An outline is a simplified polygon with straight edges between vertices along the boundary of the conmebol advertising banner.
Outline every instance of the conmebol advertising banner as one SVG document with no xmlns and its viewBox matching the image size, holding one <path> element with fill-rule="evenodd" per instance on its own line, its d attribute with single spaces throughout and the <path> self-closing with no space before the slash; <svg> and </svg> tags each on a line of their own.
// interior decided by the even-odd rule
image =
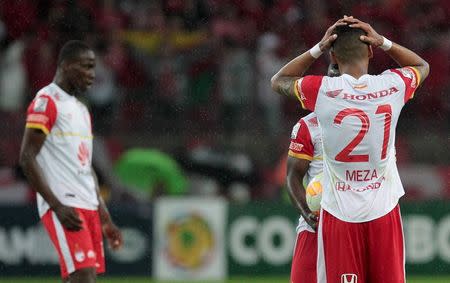
<svg viewBox="0 0 450 283">
<path fill-rule="evenodd" d="M 229 275 L 250 275 L 254 273 L 272 275 L 289 275 L 293 248 L 295 243 L 295 229 L 298 219 L 298 215 L 294 209 L 285 203 L 271 202 L 254 202 L 244 205 L 234 205 L 230 204 L 229 209 L 227 235 L 228 259 Z M 401 209 L 404 229 L 406 253 L 406 266 L 407 274 L 450 274 L 450 205 L 448 201 L 419 202 L 401 203 Z"/>
<path fill-rule="evenodd" d="M 157 279 L 172 280 L 191 280 L 222 279 L 226 277 L 225 232 L 227 208 L 227 203 L 223 199 L 197 198 L 163 198 L 156 201 L 154 209 L 154 221 L 153 274 Z"/>
</svg>

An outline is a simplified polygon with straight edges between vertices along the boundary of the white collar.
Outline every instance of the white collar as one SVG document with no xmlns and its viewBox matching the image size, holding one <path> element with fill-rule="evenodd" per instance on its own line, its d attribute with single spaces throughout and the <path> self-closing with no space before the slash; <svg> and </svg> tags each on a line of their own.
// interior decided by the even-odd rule
<svg viewBox="0 0 450 283">
<path fill-rule="evenodd" d="M 358 79 L 348 74 L 342 74 L 342 76 L 350 79 L 354 81 L 360 81 L 364 79 L 365 77 L 370 76 L 369 74 L 365 74 L 358 78 Z"/>
<path fill-rule="evenodd" d="M 54 82 L 53 81 L 50 85 L 56 90 L 57 94 L 58 95 L 60 100 L 74 99 L 75 97 L 69 94 L 60 87 Z"/>
</svg>

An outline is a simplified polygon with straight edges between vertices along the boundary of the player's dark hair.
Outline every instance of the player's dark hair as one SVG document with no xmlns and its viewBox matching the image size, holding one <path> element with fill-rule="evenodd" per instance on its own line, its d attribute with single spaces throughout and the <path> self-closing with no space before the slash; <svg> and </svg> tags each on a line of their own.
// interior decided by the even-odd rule
<svg viewBox="0 0 450 283">
<path fill-rule="evenodd" d="M 71 40 L 64 44 L 64 45 L 61 49 L 58 56 L 58 65 L 60 65 L 63 61 L 76 59 L 79 57 L 80 53 L 87 51 L 92 50 L 87 44 L 82 41 L 76 40 Z"/>
<path fill-rule="evenodd" d="M 360 40 L 360 36 L 367 34 L 361 29 L 357 28 L 352 28 L 347 25 L 338 26 L 334 29 L 333 34 L 337 34 L 337 39 L 333 42 L 332 49 L 337 59 L 341 62 L 346 63 L 350 63 L 367 57 L 368 48 L 367 50 L 367 44 Z"/>
</svg>

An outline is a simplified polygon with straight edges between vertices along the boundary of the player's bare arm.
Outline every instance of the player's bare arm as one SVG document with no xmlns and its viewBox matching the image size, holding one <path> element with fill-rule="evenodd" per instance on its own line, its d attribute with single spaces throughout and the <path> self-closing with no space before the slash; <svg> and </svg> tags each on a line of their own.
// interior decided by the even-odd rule
<svg viewBox="0 0 450 283">
<path fill-rule="evenodd" d="M 295 96 L 295 81 L 303 76 L 303 75 L 309 68 L 314 61 L 324 52 L 330 49 L 333 42 L 337 37 L 337 35 L 332 33 L 335 27 L 340 25 L 344 25 L 348 24 L 341 19 L 328 28 L 323 38 L 316 46 L 297 57 L 292 60 L 284 66 L 272 77 L 271 82 L 272 89 L 277 93 L 289 96 Z"/>
<path fill-rule="evenodd" d="M 99 211 L 100 219 L 104 236 L 107 238 L 109 246 L 114 250 L 121 248 L 123 244 L 123 237 L 121 232 L 119 228 L 113 222 L 107 207 L 100 193 L 97 175 L 96 174 L 93 168 L 91 168 L 93 177 L 95 181 L 97 194 L 99 205 Z"/>
<path fill-rule="evenodd" d="M 414 52 L 396 43 L 391 42 L 385 39 L 382 35 L 378 34 L 370 24 L 361 21 L 355 18 L 344 17 L 344 21 L 348 23 L 350 27 L 363 29 L 367 34 L 366 36 L 361 36 L 361 40 L 369 44 L 374 47 L 383 47 L 383 44 L 388 44 L 385 51 L 392 59 L 398 63 L 400 67 L 410 66 L 415 68 L 420 74 L 420 80 L 419 85 L 428 76 L 430 68 L 428 63 L 422 58 Z"/>
<path fill-rule="evenodd" d="M 27 128 L 26 127 L 22 143 L 20 155 L 20 164 L 32 188 L 34 188 L 45 200 L 56 214 L 62 225 L 66 227 L 69 230 L 74 231 L 78 231 L 82 229 L 82 223 L 76 211 L 71 207 L 66 206 L 61 203 L 52 192 L 47 183 L 41 169 L 36 160 L 36 157 L 39 153 L 46 139 L 46 134 L 42 131 L 37 129 Z"/>
<path fill-rule="evenodd" d="M 304 187 L 302 181 L 308 170 L 310 161 L 309 160 L 296 158 L 289 156 L 287 163 L 287 177 L 286 179 L 289 196 L 294 205 L 308 224 L 314 229 L 316 230 L 318 223 L 318 219 L 316 215 L 312 213 L 308 206 L 306 202 L 306 192 Z"/>
</svg>

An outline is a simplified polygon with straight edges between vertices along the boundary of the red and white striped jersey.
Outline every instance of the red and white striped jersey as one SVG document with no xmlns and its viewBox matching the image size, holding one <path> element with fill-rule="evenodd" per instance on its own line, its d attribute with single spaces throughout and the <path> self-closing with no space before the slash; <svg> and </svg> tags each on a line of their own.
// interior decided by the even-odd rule
<svg viewBox="0 0 450 283">
<path fill-rule="evenodd" d="M 313 112 L 300 119 L 292 129 L 291 138 L 288 155 L 295 158 L 305 159 L 310 161 L 308 170 L 303 180 L 303 186 L 306 188 L 309 183 L 312 179 L 323 171 L 322 152 L 322 146 L 321 133 L 316 114 Z M 297 233 L 307 230 L 311 232 L 315 232 L 301 216 L 297 228 Z"/>
<path fill-rule="evenodd" d="M 27 113 L 26 127 L 39 129 L 43 131 L 47 136 L 43 146 L 37 156 L 37 161 L 51 190 L 62 204 L 69 206 L 85 209 L 97 210 L 98 205 L 97 193 L 91 165 L 92 155 L 92 144 L 93 138 L 90 115 L 85 105 L 76 98 L 68 94 L 55 84 L 53 82 L 39 91 L 29 107 Z M 39 215 L 43 216 L 49 207 L 45 200 L 37 193 L 37 199 Z"/>
<path fill-rule="evenodd" d="M 315 76 L 307 76 L 296 81 L 296 93 L 303 107 L 315 112 L 322 130 L 324 172 L 322 200 L 321 204 L 322 208 L 341 220 L 351 222 L 363 222 L 378 218 L 390 212 L 396 205 L 400 197 L 405 193 L 397 170 L 395 152 L 395 130 L 401 110 L 407 101 L 412 98 L 420 80 L 419 72 L 415 68 L 409 67 L 404 68 L 388 70 L 379 75 L 364 75 L 357 79 L 347 74 L 337 77 Z"/>
</svg>

